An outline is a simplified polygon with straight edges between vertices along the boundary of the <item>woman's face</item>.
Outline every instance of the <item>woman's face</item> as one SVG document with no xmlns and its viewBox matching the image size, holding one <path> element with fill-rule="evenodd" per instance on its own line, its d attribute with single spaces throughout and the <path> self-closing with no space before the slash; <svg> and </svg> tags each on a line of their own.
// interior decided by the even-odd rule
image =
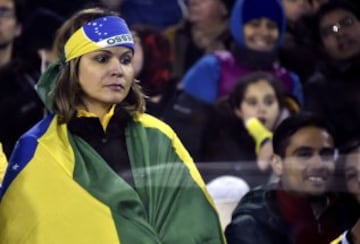
<svg viewBox="0 0 360 244">
<path fill-rule="evenodd" d="M 358 202 L 360 203 L 360 148 L 359 146 L 356 150 L 347 155 L 346 154 L 345 175 L 346 183 L 348 191 L 353 195 L 354 195 Z"/>
<path fill-rule="evenodd" d="M 256 82 L 249 85 L 244 93 L 244 97 L 238 108 L 235 109 L 235 114 L 240 118 L 245 121 L 248 119 L 256 117 L 270 130 L 274 130 L 273 129 L 280 113 L 280 106 L 273 88 L 268 81 L 264 80 L 260 80 Z"/>
<path fill-rule="evenodd" d="M 261 18 L 257 19 L 254 19 L 248 22 L 244 26 L 244 37 L 246 46 L 251 49 L 258 51 L 270 51 L 274 48 L 279 37 L 279 30 L 275 22 L 267 18 Z"/>
<path fill-rule="evenodd" d="M 79 69 L 78 67 L 79 75 L 79 82 L 84 94 L 82 100 L 88 111 L 96 113 L 102 110 L 107 110 L 111 105 L 121 103 L 127 96 L 134 80 L 134 69 L 132 65 L 133 53 L 129 48 L 120 46 L 118 47 L 104 48 L 84 55 L 80 58 Z"/>
<path fill-rule="evenodd" d="M 138 76 L 142 69 L 144 61 L 144 54 L 140 37 L 139 36 L 136 31 L 132 31 L 132 33 L 135 45 L 135 51 L 134 56 L 132 62 L 134 68 L 135 76 Z"/>
</svg>

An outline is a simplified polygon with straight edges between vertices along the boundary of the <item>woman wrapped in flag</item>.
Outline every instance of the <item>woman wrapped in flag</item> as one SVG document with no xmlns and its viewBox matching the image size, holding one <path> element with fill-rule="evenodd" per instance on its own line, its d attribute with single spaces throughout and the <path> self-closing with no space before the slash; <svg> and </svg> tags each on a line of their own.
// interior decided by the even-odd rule
<svg viewBox="0 0 360 244">
<path fill-rule="evenodd" d="M 79 11 L 62 25 L 57 35 L 55 46 L 63 46 L 63 56 L 48 68 L 38 82 L 38 93 L 51 113 L 20 138 L 11 157 L 1 190 L 0 213 L 0 243 L 14 243 L 45 244 L 54 243 L 69 244 L 90 243 L 102 244 L 123 243 L 127 244 L 182 243 L 225 243 L 218 216 L 200 175 L 187 151 L 169 126 L 144 112 L 145 108 L 144 96 L 134 78 L 132 63 L 134 44 L 131 34 L 124 20 L 115 14 L 98 8 Z"/>
</svg>

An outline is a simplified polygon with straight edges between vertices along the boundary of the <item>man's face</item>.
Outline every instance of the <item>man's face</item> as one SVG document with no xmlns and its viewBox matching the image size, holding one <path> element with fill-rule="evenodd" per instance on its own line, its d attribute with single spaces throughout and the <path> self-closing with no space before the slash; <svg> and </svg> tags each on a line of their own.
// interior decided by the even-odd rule
<svg viewBox="0 0 360 244">
<path fill-rule="evenodd" d="M 346 10 L 341 9 L 337 9 L 333 11 L 328 13 L 321 19 L 319 27 L 320 35 L 325 49 L 329 56 L 336 60 L 345 60 L 360 54 L 360 23 L 354 14 Z"/>
<path fill-rule="evenodd" d="M 17 22 L 15 14 L 15 8 L 13 0 L 0 0 L 0 49 L 5 47 L 12 43 L 15 38 L 20 35 L 21 31 L 21 27 L 19 23 Z"/>
<path fill-rule="evenodd" d="M 281 161 L 281 170 L 280 177 L 284 190 L 300 195 L 307 196 L 319 196 L 325 193 L 328 189 L 329 184 L 332 179 L 335 167 L 336 154 L 336 150 L 334 149 L 333 140 L 329 133 L 323 129 L 311 126 L 300 129 L 291 136 L 289 143 L 285 151 L 285 157 Z"/>
<path fill-rule="evenodd" d="M 360 146 L 355 150 L 350 153 L 350 154 L 346 155 L 345 170 L 345 178 L 348 191 L 357 199 L 358 203 L 360 203 Z"/>
</svg>

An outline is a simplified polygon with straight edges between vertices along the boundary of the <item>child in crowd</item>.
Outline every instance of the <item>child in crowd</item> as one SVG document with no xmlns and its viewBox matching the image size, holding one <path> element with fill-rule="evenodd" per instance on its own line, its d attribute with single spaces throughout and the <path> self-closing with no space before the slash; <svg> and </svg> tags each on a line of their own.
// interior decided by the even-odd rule
<svg viewBox="0 0 360 244">
<path fill-rule="evenodd" d="M 253 186 L 264 183 L 269 179 L 269 164 L 272 151 L 268 152 L 264 152 L 262 147 L 271 142 L 272 132 L 283 118 L 299 110 L 298 104 L 289 105 L 288 100 L 284 94 L 280 81 L 269 73 L 258 72 L 245 76 L 237 82 L 231 94 L 217 103 L 213 114 L 209 116 L 209 124 L 204 136 L 204 148 L 202 161 L 207 162 L 232 162 L 240 167 L 239 175 L 244 178 L 250 186 Z"/>
</svg>

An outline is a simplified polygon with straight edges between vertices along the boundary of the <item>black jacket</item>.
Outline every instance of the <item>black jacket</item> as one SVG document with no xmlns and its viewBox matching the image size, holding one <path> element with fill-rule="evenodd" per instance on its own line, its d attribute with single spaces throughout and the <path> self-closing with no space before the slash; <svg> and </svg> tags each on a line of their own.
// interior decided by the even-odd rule
<svg viewBox="0 0 360 244">
<path fill-rule="evenodd" d="M 80 137 L 90 144 L 103 158 L 115 172 L 119 175 L 128 183 L 133 186 L 134 185 L 130 162 L 125 139 L 125 128 L 130 120 L 130 115 L 120 108 L 117 108 L 106 129 L 105 132 L 98 117 L 75 117 L 70 120 L 68 124 L 69 130 L 75 135 Z"/>
<path fill-rule="evenodd" d="M 306 86 L 304 90 L 305 104 L 305 110 L 313 111 L 323 116 L 334 126 L 336 134 L 336 144 L 339 148 L 354 136 L 360 136 L 360 57 L 357 58 L 343 63 L 337 62 L 329 62 L 322 65 L 319 72 L 315 74 Z"/>
<path fill-rule="evenodd" d="M 281 206 L 277 206 L 276 195 L 276 184 L 271 184 L 264 186 L 255 188 L 246 194 L 234 211 L 232 217 L 232 221 L 227 227 L 225 233 L 228 244 L 251 244 L 255 243 L 268 244 L 280 244 L 295 243 L 295 229 L 287 224 L 280 213 Z M 322 213 L 318 219 L 319 223 L 318 226 L 322 226 L 320 230 L 314 230 L 320 236 L 301 237 L 311 242 L 308 244 L 319 244 L 319 241 L 314 242 L 310 240 L 322 240 L 332 237 L 329 235 L 335 235 L 334 238 L 345 230 L 352 226 L 359 216 L 357 208 L 353 208 L 352 202 L 343 197 L 336 196 L 332 194 L 328 196 L 331 203 Z M 299 228 L 303 222 L 299 221 Z M 327 232 L 330 228 L 331 233 Z"/>
<path fill-rule="evenodd" d="M 264 187 L 259 187 L 252 190 L 247 194 L 244 197 L 234 211 L 232 217 L 232 221 L 226 228 L 225 234 L 228 244 L 251 244 L 255 243 L 268 244 L 280 244 L 292 243 L 289 235 L 288 234 L 290 230 L 280 217 L 275 205 L 274 204 L 274 196 L 275 192 L 273 191 L 274 185 Z"/>
<path fill-rule="evenodd" d="M 0 69 L 0 112 L 2 116 L 0 124 L 0 141 L 3 145 L 3 149 L 8 159 L 19 137 L 43 118 L 45 110 L 43 104 L 39 98 L 35 90 L 35 82 L 31 77 L 23 71 L 21 65 L 15 61 L 10 64 Z"/>
</svg>

